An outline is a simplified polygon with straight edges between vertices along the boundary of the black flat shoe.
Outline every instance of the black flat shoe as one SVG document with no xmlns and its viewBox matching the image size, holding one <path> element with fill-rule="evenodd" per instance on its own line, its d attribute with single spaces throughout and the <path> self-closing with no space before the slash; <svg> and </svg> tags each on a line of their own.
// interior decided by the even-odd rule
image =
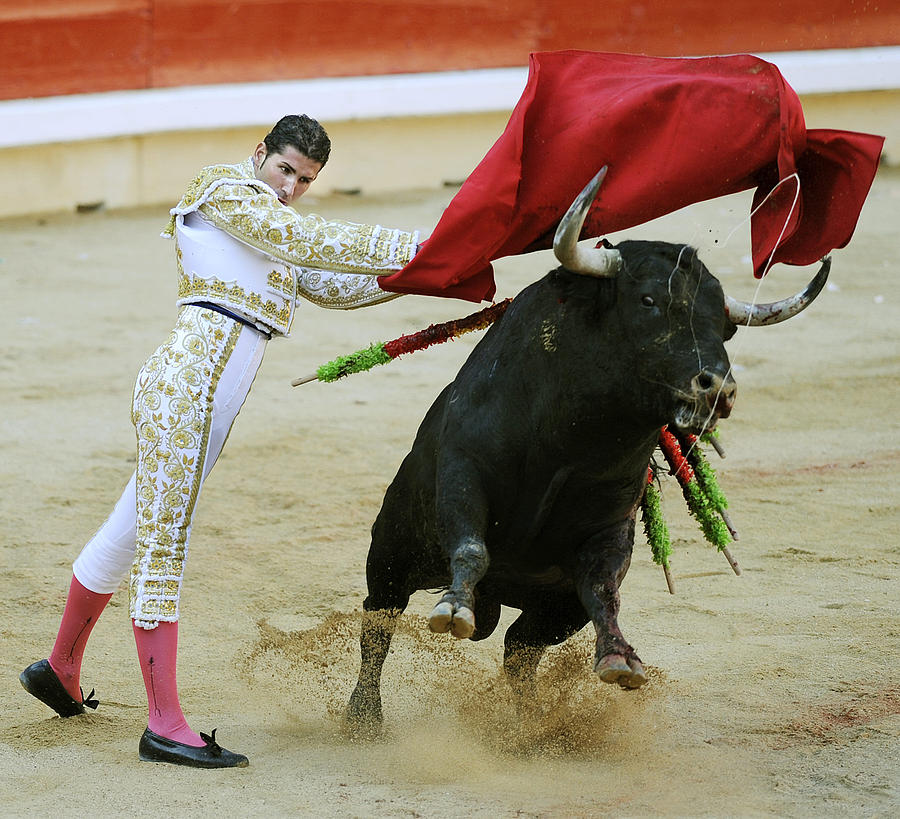
<svg viewBox="0 0 900 819">
<path fill-rule="evenodd" d="M 94 689 L 85 699 L 83 690 L 81 690 L 82 701 L 78 702 L 66 690 L 50 665 L 48 660 L 44 659 L 36 662 L 28 667 L 20 674 L 19 679 L 26 691 L 54 710 L 61 717 L 70 717 L 84 713 L 85 706 L 95 710 L 100 702 L 94 698 Z"/>
<path fill-rule="evenodd" d="M 139 745 L 139 757 L 141 761 L 161 762 L 203 768 L 247 767 L 250 763 L 246 756 L 229 751 L 216 744 L 214 729 L 211 736 L 201 733 L 200 736 L 206 744 L 200 747 L 187 745 L 161 736 L 153 732 L 148 727 L 142 735 Z"/>
</svg>

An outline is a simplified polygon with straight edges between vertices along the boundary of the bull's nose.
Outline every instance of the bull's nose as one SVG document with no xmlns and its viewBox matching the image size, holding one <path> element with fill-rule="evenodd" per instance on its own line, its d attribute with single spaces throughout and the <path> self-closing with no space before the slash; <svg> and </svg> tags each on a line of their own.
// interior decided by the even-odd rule
<svg viewBox="0 0 900 819">
<path fill-rule="evenodd" d="M 704 370 L 694 377 L 692 385 L 697 393 L 704 396 L 709 408 L 715 410 L 719 417 L 726 418 L 730 415 L 736 396 L 737 386 L 729 373 L 724 377 L 709 370 Z"/>
</svg>

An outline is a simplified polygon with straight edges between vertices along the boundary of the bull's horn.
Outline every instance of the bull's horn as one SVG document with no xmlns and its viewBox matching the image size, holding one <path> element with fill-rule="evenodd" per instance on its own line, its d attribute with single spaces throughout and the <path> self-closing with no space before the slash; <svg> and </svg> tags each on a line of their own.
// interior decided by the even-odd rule
<svg viewBox="0 0 900 819">
<path fill-rule="evenodd" d="M 590 206 L 594 199 L 607 172 L 607 166 L 604 166 L 580 193 L 560 222 L 554 238 L 554 252 L 559 262 L 569 271 L 601 278 L 610 278 L 616 275 L 621 264 L 621 257 L 618 251 L 605 248 L 580 247 L 577 242 Z"/>
<path fill-rule="evenodd" d="M 734 299 L 726 295 L 725 300 L 726 315 L 736 326 L 762 326 L 775 324 L 787 320 L 802 311 L 819 295 L 827 280 L 831 263 L 830 256 L 822 260 L 820 268 L 816 275 L 803 291 L 780 301 L 764 304 L 752 304 Z"/>
</svg>

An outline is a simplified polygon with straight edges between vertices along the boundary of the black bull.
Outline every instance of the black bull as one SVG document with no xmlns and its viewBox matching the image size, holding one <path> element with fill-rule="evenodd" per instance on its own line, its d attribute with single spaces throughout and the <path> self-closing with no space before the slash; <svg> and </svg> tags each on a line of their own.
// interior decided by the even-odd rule
<svg viewBox="0 0 900 819">
<path fill-rule="evenodd" d="M 596 631 L 595 670 L 603 681 L 635 689 L 647 680 L 641 660 L 618 628 L 619 588 L 631 561 L 636 515 L 646 484 L 648 465 L 664 424 L 697 435 L 730 413 L 736 390 L 724 344 L 741 324 L 770 324 L 802 310 L 824 286 L 828 263 L 805 292 L 778 304 L 750 306 L 725 298 L 721 286 L 690 247 L 660 242 L 623 242 L 614 249 L 586 249 L 574 243 L 600 182 L 595 178 L 560 225 L 555 250 L 563 264 L 517 296 L 429 409 L 410 451 L 388 489 L 373 528 L 366 569 L 368 590 L 361 637 L 362 669 L 346 713 L 350 729 L 372 731 L 381 724 L 380 674 L 397 621 L 415 590 L 446 588 L 429 617 L 430 629 L 476 640 L 487 638 L 498 624 L 502 604 L 522 610 L 505 634 L 503 667 L 515 693 L 526 697 L 533 688 L 537 665 L 546 647 L 560 643 L 592 621 Z"/>
</svg>

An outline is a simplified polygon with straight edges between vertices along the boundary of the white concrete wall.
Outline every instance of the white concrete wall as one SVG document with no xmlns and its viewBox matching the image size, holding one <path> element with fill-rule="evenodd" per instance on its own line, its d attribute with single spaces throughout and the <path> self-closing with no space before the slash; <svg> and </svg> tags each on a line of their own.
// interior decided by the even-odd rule
<svg viewBox="0 0 900 819">
<path fill-rule="evenodd" d="M 0 218 L 95 206 L 116 208 L 173 203 L 201 165 L 245 158 L 275 120 L 287 112 L 307 112 L 321 120 L 335 143 L 332 158 L 315 186 L 318 191 L 363 190 L 368 193 L 435 186 L 463 181 L 500 134 L 526 82 L 526 68 L 373 77 L 340 78 L 282 83 L 189 87 L 0 102 L 0 179 L 7 194 L 0 202 Z M 890 164 L 900 164 L 900 47 L 759 55 L 775 63 L 801 97 L 808 126 L 862 131 L 886 135 L 885 157 Z"/>
</svg>

